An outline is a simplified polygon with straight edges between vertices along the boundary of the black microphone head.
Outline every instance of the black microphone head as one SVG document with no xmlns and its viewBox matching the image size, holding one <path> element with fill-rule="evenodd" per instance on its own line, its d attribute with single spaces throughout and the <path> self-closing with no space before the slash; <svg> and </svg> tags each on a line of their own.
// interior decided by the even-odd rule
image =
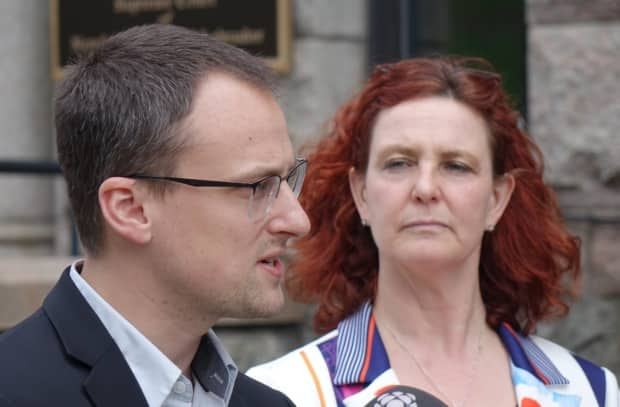
<svg viewBox="0 0 620 407">
<path fill-rule="evenodd" d="M 417 388 L 401 385 L 396 385 L 387 387 L 381 390 L 379 394 L 368 403 L 367 402 L 366 407 L 449 407 L 449 406 L 431 394 Z"/>
</svg>

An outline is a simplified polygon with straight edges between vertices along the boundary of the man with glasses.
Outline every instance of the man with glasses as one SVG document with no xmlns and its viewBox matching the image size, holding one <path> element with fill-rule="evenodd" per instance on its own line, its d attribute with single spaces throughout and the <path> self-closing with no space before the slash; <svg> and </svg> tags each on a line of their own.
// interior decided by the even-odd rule
<svg viewBox="0 0 620 407">
<path fill-rule="evenodd" d="M 309 220 L 297 201 L 307 162 L 294 157 L 283 114 L 273 94 L 273 77 L 260 61 L 236 48 L 217 41 L 204 34 L 169 25 L 135 27 L 109 38 L 99 49 L 68 69 L 54 99 L 58 154 L 86 258 L 67 267 L 39 311 L 0 337 L 0 406 L 292 406 L 287 397 L 256 382 L 238 371 L 211 328 L 220 317 L 267 317 L 279 311 L 283 304 L 282 281 L 287 242 L 308 232 Z"/>
</svg>

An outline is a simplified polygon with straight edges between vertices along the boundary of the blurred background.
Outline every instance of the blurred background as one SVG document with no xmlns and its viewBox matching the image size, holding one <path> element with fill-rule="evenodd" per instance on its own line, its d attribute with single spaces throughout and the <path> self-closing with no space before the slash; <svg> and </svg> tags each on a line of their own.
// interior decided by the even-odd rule
<svg viewBox="0 0 620 407">
<path fill-rule="evenodd" d="M 357 91 L 375 64 L 416 56 L 446 53 L 486 57 L 500 72 L 531 133 L 546 155 L 546 179 L 555 187 L 566 223 L 582 240 L 583 275 L 582 292 L 567 318 L 540 326 L 538 332 L 620 374 L 620 136 L 620 0 L 271 0 L 133 1 L 146 7 L 145 12 L 131 8 L 132 0 L 63 1 L 59 0 L 7 0 L 0 2 L 0 242 L 0 331 L 5 330 L 34 310 L 65 267 L 79 252 L 62 181 L 55 166 L 54 135 L 51 107 L 54 81 L 65 58 L 62 40 L 76 46 L 89 44 L 87 30 L 106 26 L 107 20 L 92 11 L 104 4 L 126 15 L 110 21 L 108 29 L 135 19 L 197 25 L 204 21 L 220 37 L 264 55 L 280 73 L 282 102 L 295 146 L 301 148 L 316 139 L 337 107 Z M 289 302 L 284 313 L 275 319 L 254 321 L 224 320 L 216 329 L 242 369 L 282 354 L 315 336 L 309 325 L 312 307 Z M 219 10 L 236 28 L 221 27 Z M 85 35 L 72 42 L 68 30 Z M 147 9 L 164 4 L 169 10 Z"/>
</svg>

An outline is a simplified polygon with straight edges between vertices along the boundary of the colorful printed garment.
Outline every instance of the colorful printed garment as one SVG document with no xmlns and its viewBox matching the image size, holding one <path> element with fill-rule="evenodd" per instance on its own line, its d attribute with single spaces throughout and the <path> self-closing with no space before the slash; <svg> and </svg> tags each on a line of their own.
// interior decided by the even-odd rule
<svg viewBox="0 0 620 407">
<path fill-rule="evenodd" d="M 382 390 L 400 384 L 394 372 L 390 367 L 388 357 L 374 319 L 371 303 L 367 302 L 355 313 L 341 322 L 337 329 L 300 348 L 280 358 L 249 370 L 247 374 L 283 392 L 300 407 L 349 407 L 364 406 L 380 394 Z M 535 336 L 523 336 L 514 331 L 508 324 L 501 324 L 497 332 L 510 357 L 512 380 L 519 407 L 620 407 L 618 385 L 615 377 L 609 370 L 595 365 L 573 354 L 557 344 Z"/>
</svg>

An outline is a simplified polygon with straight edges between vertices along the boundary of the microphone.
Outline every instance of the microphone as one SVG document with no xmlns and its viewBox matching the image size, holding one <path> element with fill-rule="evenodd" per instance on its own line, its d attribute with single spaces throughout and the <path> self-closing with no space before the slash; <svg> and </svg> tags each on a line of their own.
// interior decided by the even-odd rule
<svg viewBox="0 0 620 407">
<path fill-rule="evenodd" d="M 376 392 L 376 397 L 371 400 L 365 407 L 449 407 L 449 406 L 431 394 L 417 388 L 401 385 L 396 385 L 392 386 L 387 386 L 381 389 Z"/>
</svg>

